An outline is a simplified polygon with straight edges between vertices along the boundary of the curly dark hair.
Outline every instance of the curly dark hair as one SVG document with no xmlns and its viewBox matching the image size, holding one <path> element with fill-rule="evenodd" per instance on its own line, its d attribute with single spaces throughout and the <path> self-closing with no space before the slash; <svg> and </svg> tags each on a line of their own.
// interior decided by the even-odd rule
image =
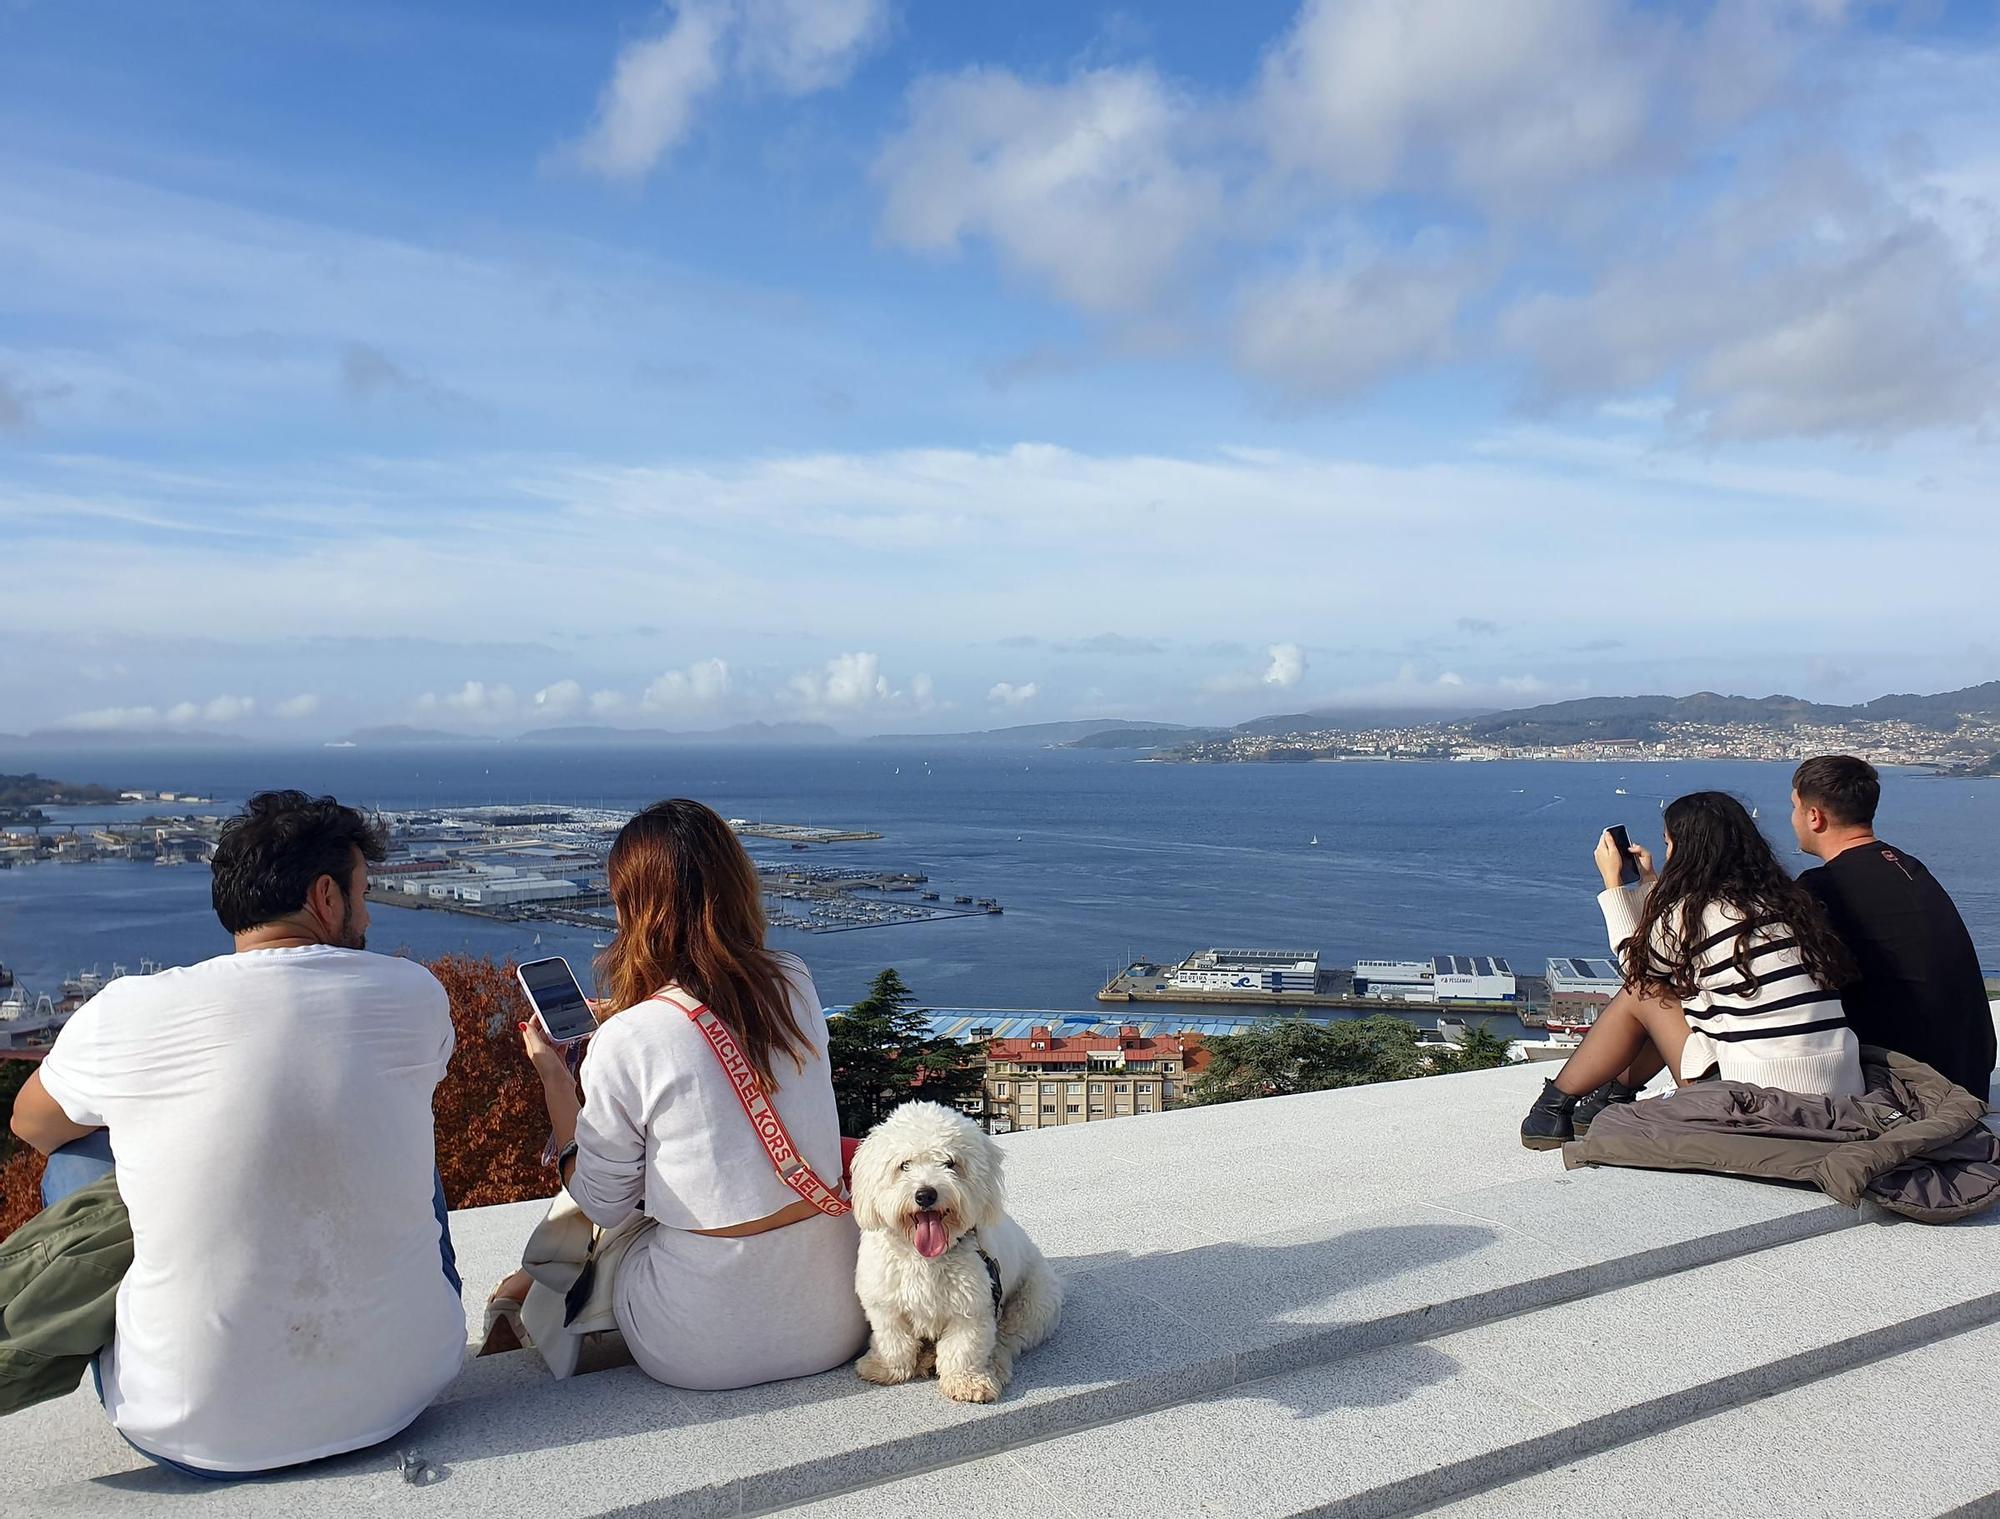
<svg viewBox="0 0 2000 1519">
<path fill-rule="evenodd" d="M 369 862 L 378 863 L 386 857 L 387 833 L 381 822 L 326 796 L 315 798 L 295 789 L 262 792 L 248 799 L 242 814 L 225 824 L 212 859 L 212 903 L 224 930 L 237 935 L 301 910 L 318 878 L 330 875 L 345 896 L 356 850 Z"/>
<path fill-rule="evenodd" d="M 1756 984 L 1750 962 L 1756 937 L 1763 931 L 1780 924 L 1795 939 L 1804 967 L 1830 990 L 1852 981 L 1856 973 L 1852 957 L 1833 930 L 1817 900 L 1785 871 L 1744 804 L 1728 794 L 1710 791 L 1688 794 L 1667 805 L 1662 819 L 1674 849 L 1645 901 L 1634 936 L 1621 946 L 1626 986 L 1636 989 L 1643 983 L 1663 985 L 1682 1000 L 1696 995 L 1701 968 L 1696 950 L 1706 936 L 1701 926 L 1704 911 L 1710 904 L 1722 903 L 1744 915 L 1733 944 L 1732 963 L 1745 984 Z"/>
</svg>

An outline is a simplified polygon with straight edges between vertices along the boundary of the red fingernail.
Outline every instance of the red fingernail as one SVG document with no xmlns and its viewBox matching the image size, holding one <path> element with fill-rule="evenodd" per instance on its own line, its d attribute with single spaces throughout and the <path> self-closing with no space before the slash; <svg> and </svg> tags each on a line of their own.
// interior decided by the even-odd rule
<svg viewBox="0 0 2000 1519">
<path fill-rule="evenodd" d="M 517 1024 L 517 1030 L 525 1032 L 527 1026 L 526 1022 L 521 1022 Z"/>
</svg>

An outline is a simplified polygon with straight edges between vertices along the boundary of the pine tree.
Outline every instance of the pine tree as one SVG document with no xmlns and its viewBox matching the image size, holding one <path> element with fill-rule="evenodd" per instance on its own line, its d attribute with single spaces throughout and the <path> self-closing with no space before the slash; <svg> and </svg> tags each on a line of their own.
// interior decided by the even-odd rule
<svg viewBox="0 0 2000 1519">
<path fill-rule="evenodd" d="M 932 1035 L 926 1014 L 912 1006 L 915 996 L 893 967 L 876 975 L 867 996 L 830 1020 L 828 1051 L 843 1135 L 862 1137 L 893 1108 L 908 1100 L 929 1100 L 952 1106 L 981 1091 L 984 1069 L 978 1049 Z"/>
<path fill-rule="evenodd" d="M 1436 1061 L 1436 1074 L 1499 1068 L 1508 1064 L 1509 1041 L 1493 1033 L 1487 1020 L 1468 1026 L 1464 1039 L 1449 1050 L 1438 1055 Z"/>
<path fill-rule="evenodd" d="M 1324 1025 L 1289 1018 L 1209 1043 L 1209 1065 L 1187 1092 L 1188 1102 L 1199 1105 L 1325 1090 L 1426 1075 L 1432 1069 L 1413 1025 L 1393 1015 L 1376 1015 Z"/>
</svg>

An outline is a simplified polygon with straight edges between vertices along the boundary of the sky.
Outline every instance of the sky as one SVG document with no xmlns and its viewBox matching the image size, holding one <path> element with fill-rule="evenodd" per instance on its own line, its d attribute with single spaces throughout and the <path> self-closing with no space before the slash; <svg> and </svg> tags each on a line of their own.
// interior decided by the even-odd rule
<svg viewBox="0 0 2000 1519">
<path fill-rule="evenodd" d="M 177 5 L 0 0 L 0 731 L 217 732 L 308 742 L 387 722 L 488 734 L 581 723 L 702 730 L 748 721 L 828 723 L 848 733 L 963 730 L 1090 715 L 1207 723 L 1342 706 L 1470 709 L 1602 693 L 1710 690 L 1846 701 L 2000 678 L 2000 5 L 1939 0 L 1249 0 L 1098 7 L 1073 0 L 732 0 L 554 5 L 526 0 L 193 0 Z"/>
</svg>

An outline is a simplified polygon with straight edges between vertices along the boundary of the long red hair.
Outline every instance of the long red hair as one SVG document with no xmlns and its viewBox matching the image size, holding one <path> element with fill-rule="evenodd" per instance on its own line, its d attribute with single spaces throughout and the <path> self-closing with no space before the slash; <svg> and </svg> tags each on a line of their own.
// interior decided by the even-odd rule
<svg viewBox="0 0 2000 1519">
<path fill-rule="evenodd" d="M 766 925 L 758 873 L 735 834 L 714 810 L 696 801 L 679 798 L 654 803 L 633 817 L 618 834 L 608 857 L 608 886 L 620 923 L 612 941 L 597 960 L 598 983 L 616 1008 L 630 1008 L 673 983 L 706 1003 L 726 1025 L 768 1090 L 776 1090 L 775 1057 L 784 1055 L 800 1070 L 813 1047 L 797 1020 L 776 955 L 763 945 Z"/>
</svg>

